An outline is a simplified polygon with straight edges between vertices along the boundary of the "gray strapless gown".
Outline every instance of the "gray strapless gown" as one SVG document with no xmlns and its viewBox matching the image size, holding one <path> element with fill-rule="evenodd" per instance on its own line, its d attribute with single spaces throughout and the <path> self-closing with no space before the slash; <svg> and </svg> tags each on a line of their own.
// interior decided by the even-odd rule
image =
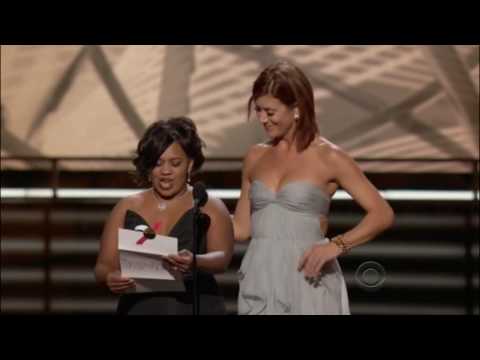
<svg viewBox="0 0 480 360">
<path fill-rule="evenodd" d="M 342 272 L 337 260 L 332 261 L 325 265 L 316 284 L 311 284 L 305 280 L 304 273 L 296 271 L 302 254 L 315 243 L 328 243 L 320 228 L 320 215 L 328 216 L 330 198 L 319 188 L 306 182 L 299 181 L 288 183 L 275 193 L 258 180 L 251 183 L 250 198 L 252 211 L 251 222 L 252 238 L 239 270 L 239 288 L 238 309 L 239 315 L 268 314 L 350 314 L 347 291 Z"/>
</svg>

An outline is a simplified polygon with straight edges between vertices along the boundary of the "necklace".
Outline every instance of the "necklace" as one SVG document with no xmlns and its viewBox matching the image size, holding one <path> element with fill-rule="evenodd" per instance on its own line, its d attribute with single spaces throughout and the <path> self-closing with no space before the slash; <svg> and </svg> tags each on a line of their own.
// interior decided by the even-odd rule
<svg viewBox="0 0 480 360">
<path fill-rule="evenodd" d="M 188 193 L 188 187 L 186 187 L 184 191 L 179 195 L 168 201 L 163 200 L 154 188 L 152 188 L 153 194 L 158 204 L 158 209 L 160 209 L 162 211 L 166 210 L 168 206 L 168 204 L 172 201 L 180 199 L 186 194 Z"/>
</svg>

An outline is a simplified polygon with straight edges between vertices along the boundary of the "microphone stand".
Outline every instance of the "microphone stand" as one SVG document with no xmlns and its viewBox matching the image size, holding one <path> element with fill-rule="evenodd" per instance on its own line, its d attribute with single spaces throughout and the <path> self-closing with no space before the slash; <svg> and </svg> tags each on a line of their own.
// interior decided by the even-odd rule
<svg viewBox="0 0 480 360">
<path fill-rule="evenodd" d="M 200 233 L 198 224 L 200 209 L 196 201 L 193 208 L 193 244 L 192 248 L 193 256 L 193 264 L 192 268 L 193 282 L 193 315 L 195 316 L 199 315 L 199 304 L 198 283 L 198 277 L 197 260 L 198 246 L 199 240 L 198 238 Z"/>
<path fill-rule="evenodd" d="M 199 302 L 198 277 L 197 256 L 199 249 L 200 240 L 203 235 L 204 230 L 207 223 L 203 224 L 203 221 L 206 216 L 200 212 L 200 208 L 206 204 L 208 200 L 208 195 L 204 183 L 196 183 L 193 189 L 194 206 L 193 207 L 193 237 L 192 242 L 193 262 L 192 266 L 193 284 L 193 315 L 199 315 Z"/>
</svg>

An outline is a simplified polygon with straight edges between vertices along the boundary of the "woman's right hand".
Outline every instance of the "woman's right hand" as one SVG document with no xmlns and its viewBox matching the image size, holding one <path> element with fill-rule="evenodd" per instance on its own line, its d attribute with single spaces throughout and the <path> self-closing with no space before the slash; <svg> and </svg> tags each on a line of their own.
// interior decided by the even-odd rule
<svg viewBox="0 0 480 360">
<path fill-rule="evenodd" d="M 113 293 L 120 294 L 124 293 L 128 290 L 135 287 L 135 282 L 133 279 L 120 277 L 122 276 L 121 275 L 119 271 L 115 271 L 108 274 L 106 278 L 106 283 L 108 287 Z"/>
</svg>

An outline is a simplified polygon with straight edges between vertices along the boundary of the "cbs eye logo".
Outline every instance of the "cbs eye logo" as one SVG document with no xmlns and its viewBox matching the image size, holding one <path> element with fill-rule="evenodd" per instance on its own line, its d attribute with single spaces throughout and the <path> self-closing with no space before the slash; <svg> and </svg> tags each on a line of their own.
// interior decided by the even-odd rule
<svg viewBox="0 0 480 360">
<path fill-rule="evenodd" d="M 375 291 L 379 290 L 382 286 L 386 279 L 386 272 L 383 266 L 377 262 L 372 261 L 368 261 L 361 264 L 357 269 L 355 273 L 355 279 L 362 289 L 369 291 Z"/>
</svg>

